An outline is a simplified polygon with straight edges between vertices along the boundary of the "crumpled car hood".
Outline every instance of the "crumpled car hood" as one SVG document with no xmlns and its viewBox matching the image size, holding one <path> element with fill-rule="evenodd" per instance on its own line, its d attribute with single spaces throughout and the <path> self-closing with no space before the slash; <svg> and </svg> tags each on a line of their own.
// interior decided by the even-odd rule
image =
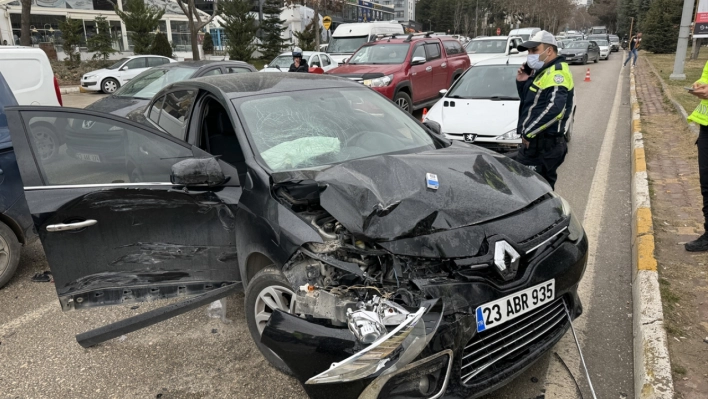
<svg viewBox="0 0 708 399">
<path fill-rule="evenodd" d="M 315 180 L 324 188 L 320 195 L 320 205 L 353 234 L 379 241 L 390 241 L 398 238 L 419 236 L 476 224 L 495 219 L 521 209 L 551 191 L 546 182 L 531 170 L 506 157 L 478 147 L 457 143 L 448 148 L 412 154 L 385 155 L 350 161 L 327 168 L 315 176 Z M 440 185 L 437 191 L 426 187 L 426 173 L 436 174 Z"/>
</svg>

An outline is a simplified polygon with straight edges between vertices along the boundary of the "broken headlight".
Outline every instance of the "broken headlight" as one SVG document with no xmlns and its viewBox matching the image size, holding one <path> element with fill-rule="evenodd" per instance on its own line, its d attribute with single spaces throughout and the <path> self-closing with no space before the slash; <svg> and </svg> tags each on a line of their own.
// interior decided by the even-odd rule
<svg viewBox="0 0 708 399">
<path fill-rule="evenodd" d="M 333 363 L 329 369 L 307 380 L 306 384 L 315 384 L 354 381 L 370 376 L 382 369 L 390 362 L 396 362 L 389 366 L 385 373 L 392 372 L 410 363 L 425 347 L 429 340 L 426 331 L 425 323 L 422 319 L 428 309 L 422 306 L 417 312 L 408 314 L 403 322 L 369 346 L 352 356 L 338 363 Z"/>
<path fill-rule="evenodd" d="M 515 140 L 520 138 L 521 136 L 518 134 L 516 129 L 513 129 L 495 138 L 498 140 Z"/>
<path fill-rule="evenodd" d="M 568 202 L 562 197 L 558 196 L 561 199 L 563 211 L 563 215 L 570 218 L 568 229 L 569 233 L 568 239 L 574 242 L 578 241 L 582 238 L 584 234 L 584 230 L 580 221 L 575 215 L 572 210 Z"/>
</svg>

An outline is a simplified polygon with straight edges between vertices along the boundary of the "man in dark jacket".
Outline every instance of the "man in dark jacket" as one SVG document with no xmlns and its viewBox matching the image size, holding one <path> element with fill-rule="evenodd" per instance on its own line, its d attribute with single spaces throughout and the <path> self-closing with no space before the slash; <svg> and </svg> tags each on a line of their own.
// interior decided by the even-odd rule
<svg viewBox="0 0 708 399">
<path fill-rule="evenodd" d="M 297 47 L 293 49 L 292 55 L 293 57 L 293 62 L 289 68 L 289 72 L 300 72 L 309 73 L 309 67 L 306 60 L 303 59 L 302 50 Z"/>
<path fill-rule="evenodd" d="M 557 42 L 552 34 L 546 31 L 540 31 L 518 47 L 519 51 L 528 51 L 527 62 L 517 72 L 517 88 L 520 98 L 519 114 L 517 132 L 523 138 L 516 160 L 532 169 L 546 179 L 553 189 L 557 178 L 557 170 L 564 160 L 567 153 L 565 133 L 573 116 L 574 86 L 572 75 L 568 65 L 563 57 L 558 56 Z"/>
</svg>

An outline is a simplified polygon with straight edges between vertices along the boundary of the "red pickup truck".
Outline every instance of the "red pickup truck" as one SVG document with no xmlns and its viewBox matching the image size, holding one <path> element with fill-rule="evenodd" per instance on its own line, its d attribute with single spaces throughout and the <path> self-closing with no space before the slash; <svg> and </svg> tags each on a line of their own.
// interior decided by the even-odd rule
<svg viewBox="0 0 708 399">
<path fill-rule="evenodd" d="M 469 57 L 460 43 L 452 38 L 439 38 L 426 35 L 395 35 L 362 45 L 343 65 L 327 73 L 359 81 L 377 91 L 395 102 L 404 110 L 408 112 L 432 105 L 439 99 L 439 91 L 448 88 L 470 65 Z"/>
</svg>

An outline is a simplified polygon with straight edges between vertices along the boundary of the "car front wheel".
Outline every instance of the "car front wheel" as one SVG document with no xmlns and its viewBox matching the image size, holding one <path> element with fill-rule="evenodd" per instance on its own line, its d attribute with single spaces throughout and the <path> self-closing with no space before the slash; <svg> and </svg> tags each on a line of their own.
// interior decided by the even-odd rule
<svg viewBox="0 0 708 399">
<path fill-rule="evenodd" d="M 588 57 L 586 54 L 583 58 L 582 63 L 584 65 L 586 65 L 588 62 Z"/>
<path fill-rule="evenodd" d="M 293 374 L 281 358 L 261 343 L 261 335 L 266 326 L 271 315 L 276 309 L 289 313 L 293 313 L 295 306 L 295 294 L 290 284 L 277 267 L 272 265 L 266 267 L 258 272 L 249 283 L 245 293 L 245 309 L 247 324 L 251 335 L 256 345 L 268 362 L 278 370 L 287 374 Z"/>
<path fill-rule="evenodd" d="M 106 94 L 111 94 L 115 92 L 120 86 L 119 82 L 115 79 L 111 78 L 107 78 L 102 82 L 101 87 L 102 91 Z"/>
<path fill-rule="evenodd" d="M 398 92 L 395 96 L 394 98 L 394 102 L 404 111 L 408 113 L 412 113 L 412 102 L 411 98 L 407 93 L 403 92 Z"/>
<path fill-rule="evenodd" d="M 0 287 L 2 287 L 12 278 L 19 263 L 21 248 L 21 246 L 12 230 L 8 226 L 1 222 L 0 223 Z"/>
<path fill-rule="evenodd" d="M 51 125 L 43 123 L 40 123 L 29 126 L 38 149 L 39 155 L 42 161 L 49 162 L 57 158 L 61 144 L 55 131 Z"/>
</svg>

